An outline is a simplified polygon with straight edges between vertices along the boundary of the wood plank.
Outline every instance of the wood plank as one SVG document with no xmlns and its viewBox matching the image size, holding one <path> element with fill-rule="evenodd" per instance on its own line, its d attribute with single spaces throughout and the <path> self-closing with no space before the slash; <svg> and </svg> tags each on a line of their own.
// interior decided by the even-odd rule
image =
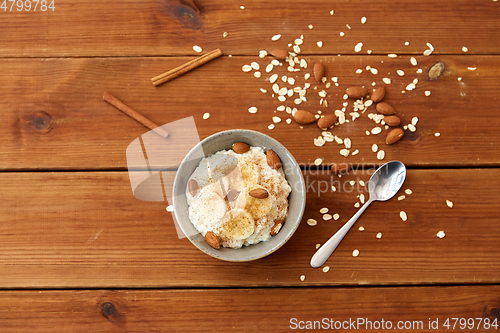
<svg viewBox="0 0 500 333">
<path fill-rule="evenodd" d="M 244 65 L 257 60 L 263 68 L 271 60 L 245 57 L 222 57 L 158 88 L 151 85 L 150 78 L 191 58 L 63 59 L 30 60 L 26 59 L 1 60 L 0 87 L 0 108 L 3 112 L 5 130 L 0 132 L 2 147 L 0 170 L 123 169 L 127 168 L 125 151 L 128 145 L 148 130 L 101 100 L 104 91 L 108 91 L 158 124 L 164 124 L 193 115 L 201 139 L 219 131 L 235 128 L 248 128 L 269 134 L 284 144 L 301 164 L 311 164 L 319 156 L 327 163 L 337 163 L 345 161 L 338 151 L 343 147 L 333 143 L 316 148 L 312 140 L 322 133 L 315 125 L 306 126 L 302 131 L 296 123 L 288 125 L 284 121 L 291 116 L 285 112 L 273 112 L 280 105 L 296 106 L 291 98 L 284 104 L 271 96 L 271 84 L 267 81 L 269 74 L 258 79 L 240 69 Z M 313 61 L 324 61 L 328 78 L 339 77 L 339 87 L 333 85 L 329 88 L 313 83 L 300 108 L 314 112 L 321 108 L 326 115 L 342 107 L 345 88 L 352 85 L 369 85 L 374 81 L 380 84 L 383 77 L 392 77 L 392 84 L 387 85 L 387 101 L 395 107 L 404 124 L 408 124 L 416 115 L 419 119 L 416 133 L 406 131 L 405 139 L 390 147 L 385 145 L 385 132 L 378 136 L 366 135 L 376 124 L 367 118 L 368 113 L 375 112 L 372 107 L 355 122 L 334 128 L 332 132 L 342 138 L 350 137 L 353 149 L 359 149 L 360 153 L 345 160 L 349 163 L 377 163 L 376 155 L 371 152 L 372 143 L 378 143 L 386 152 L 386 159 L 399 159 L 411 166 L 498 166 L 500 150 L 496 95 L 500 88 L 500 58 L 495 56 L 442 56 L 418 57 L 419 64 L 415 68 L 409 63 L 409 56 L 392 59 L 374 56 L 338 57 L 306 57 L 312 67 Z M 441 78 L 430 81 L 426 72 L 438 61 L 444 61 L 446 68 Z M 326 89 L 329 105 L 326 109 L 319 106 L 320 98 L 317 92 Z M 378 69 L 379 75 L 374 75 L 365 70 L 360 74 L 354 73 L 358 67 L 364 69 L 369 65 Z M 274 115 L 280 116 L 282 120 L 273 131 L 268 129 Z M 296 86 L 305 84 L 303 69 L 296 74 Z M 419 81 L 415 90 L 401 93 L 416 77 Z M 290 74 L 284 67 L 272 72 L 282 75 Z M 395 73 L 396 69 L 403 69 L 407 74 L 401 78 Z M 254 105 L 260 110 L 255 114 L 249 114 L 248 109 Z M 211 113 L 208 120 L 201 119 L 205 112 Z M 424 74 L 415 74 L 416 68 L 421 68 Z M 431 97 L 423 95 L 426 90 L 431 91 Z M 346 112 L 353 111 L 351 101 Z M 434 132 L 441 132 L 441 137 L 435 138 Z M 259 88 L 268 89 L 264 95 Z"/>
<path fill-rule="evenodd" d="M 0 29 L 3 33 L 3 42 L 0 51 L 0 57 L 69 57 L 92 56 L 149 56 L 194 54 L 192 46 L 199 43 L 206 51 L 220 47 L 227 54 L 256 54 L 259 49 L 273 48 L 278 45 L 282 47 L 304 33 L 310 52 L 328 54 L 354 54 L 354 45 L 361 41 L 365 42 L 365 49 L 372 49 L 376 54 L 399 53 L 422 54 L 428 41 L 434 45 L 438 54 L 460 54 L 463 45 L 467 46 L 472 54 L 500 54 L 499 23 L 500 6 L 493 1 L 471 2 L 466 0 L 437 2 L 430 0 L 423 0 L 416 3 L 401 1 L 369 1 L 355 0 L 333 4 L 327 0 L 320 0 L 313 2 L 288 0 L 273 2 L 262 0 L 245 2 L 245 10 L 240 9 L 240 4 L 230 0 L 182 1 L 140 1 L 128 0 L 120 2 L 92 0 L 87 1 L 57 0 L 55 11 L 19 12 L 15 7 L 13 12 L 0 10 L 2 17 Z M 283 34 L 279 42 L 273 43 L 270 37 L 275 34 Z M 319 40 L 324 41 L 324 48 L 318 49 L 314 43 Z M 362 16 L 368 17 L 365 25 L 360 22 Z M 345 37 L 339 36 L 341 31 L 345 32 Z M 223 32 L 228 32 L 228 36 L 224 39 Z M 336 10 L 333 16 L 329 14 L 331 10 Z M 311 24 L 315 27 L 311 30 L 307 27 Z M 403 44 L 409 40 L 409 47 Z"/>
<path fill-rule="evenodd" d="M 305 328 L 309 321 L 319 321 L 322 326 L 317 323 L 316 329 L 333 329 L 343 324 L 345 329 L 359 330 L 365 332 L 394 331 L 398 326 L 413 331 L 430 332 L 429 321 L 438 325 L 434 331 L 464 332 L 452 318 L 475 318 L 470 321 L 475 332 L 490 332 L 496 330 L 482 323 L 500 320 L 499 286 L 470 286 L 466 287 L 412 287 L 390 288 L 314 288 L 199 290 L 123 290 L 109 291 L 103 290 L 79 291 L 0 291 L 0 326 L 7 332 L 53 332 L 54 327 L 67 332 L 207 332 L 235 331 L 254 332 L 287 332 L 291 329 Z M 450 329 L 443 326 L 449 317 Z M 462 324 L 461 328 L 471 328 Z"/>
<path fill-rule="evenodd" d="M 363 215 L 327 263 L 331 268 L 327 274 L 308 265 L 318 243 L 323 243 L 341 227 L 356 211 L 354 204 L 364 188 L 350 185 L 351 180 L 368 180 L 369 172 L 351 174 L 340 178 L 325 174 L 306 173 L 307 205 L 302 223 L 290 241 L 271 256 L 249 263 L 230 263 L 212 259 L 198 250 L 186 239 L 178 239 L 170 213 L 165 212 L 165 202 L 140 202 L 132 196 L 127 172 L 0 173 L 0 239 L 0 288 L 26 288 L 191 287 L 339 285 L 458 284 L 500 283 L 500 264 L 497 257 L 500 246 L 500 226 L 498 222 L 500 169 L 445 170 L 409 170 L 405 186 L 413 191 L 404 201 L 375 202 Z M 327 206 L 332 214 L 341 214 L 338 220 L 323 221 L 319 209 Z M 318 220 L 317 227 L 310 227 L 305 222 L 309 217 Z M 408 221 L 402 222 L 398 214 L 402 210 L 407 211 Z M 447 236 L 440 240 L 436 235 L 442 229 Z M 455 202 L 452 209 L 447 207 L 445 200 Z M 336 187 L 338 192 L 330 192 L 331 181 Z M 358 257 L 351 256 L 354 249 L 361 251 Z M 299 280 L 301 275 L 307 275 L 304 283 Z M 375 238 L 378 232 L 382 233 L 382 239 Z M 356 230 L 360 226 L 366 228 L 363 232 Z"/>
</svg>

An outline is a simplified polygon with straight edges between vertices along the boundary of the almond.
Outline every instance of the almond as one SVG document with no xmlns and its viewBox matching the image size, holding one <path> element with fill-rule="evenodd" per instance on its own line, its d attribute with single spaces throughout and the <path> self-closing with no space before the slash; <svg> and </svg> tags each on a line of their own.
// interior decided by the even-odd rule
<svg viewBox="0 0 500 333">
<path fill-rule="evenodd" d="M 198 183 L 194 179 L 190 179 L 188 183 L 188 189 L 192 196 L 194 197 L 198 193 L 199 187 Z"/>
<path fill-rule="evenodd" d="M 319 62 L 314 64 L 313 71 L 314 77 L 317 82 L 321 82 L 323 77 L 324 77 L 325 72 L 323 64 Z"/>
<path fill-rule="evenodd" d="M 326 129 L 333 125 L 337 119 L 338 118 L 334 115 L 326 115 L 318 120 L 317 124 L 320 129 Z"/>
<path fill-rule="evenodd" d="M 268 191 L 266 189 L 260 188 L 256 188 L 258 189 L 251 190 L 249 193 L 250 196 L 257 199 L 264 199 L 268 197 L 269 195 Z"/>
<path fill-rule="evenodd" d="M 219 249 L 220 247 L 220 241 L 219 237 L 212 232 L 213 231 L 208 231 L 205 235 L 205 240 L 209 245 L 215 249 Z"/>
<path fill-rule="evenodd" d="M 288 51 L 281 49 L 276 49 L 269 52 L 269 53 L 276 58 L 281 60 L 285 60 L 288 56 L 289 55 Z"/>
<path fill-rule="evenodd" d="M 238 154 L 242 154 L 245 153 L 250 150 L 250 146 L 247 144 L 243 142 L 237 142 L 232 145 L 232 147 L 233 151 Z"/>
<path fill-rule="evenodd" d="M 383 120 L 387 125 L 395 127 L 399 125 L 401 122 L 400 118 L 394 115 L 390 116 L 385 116 L 383 119 Z"/>
<path fill-rule="evenodd" d="M 375 103 L 378 103 L 382 101 L 385 96 L 385 87 L 381 86 L 378 86 L 373 92 L 371 96 L 371 100 Z"/>
<path fill-rule="evenodd" d="M 358 99 L 364 97 L 368 94 L 368 89 L 364 87 L 358 86 L 354 86 L 353 87 L 349 87 L 346 89 L 346 93 L 350 99 Z"/>
<path fill-rule="evenodd" d="M 311 113 L 307 111 L 299 110 L 297 110 L 294 114 L 293 116 L 295 120 L 298 124 L 304 125 L 309 124 L 316 121 L 316 117 Z"/>
<path fill-rule="evenodd" d="M 404 135 L 404 131 L 400 128 L 396 128 L 389 132 L 386 138 L 386 143 L 388 144 L 392 144 L 396 142 L 401 139 Z"/>
<path fill-rule="evenodd" d="M 281 229 L 284 223 L 284 220 L 280 220 L 276 222 L 271 229 L 271 233 L 269 233 L 273 236 L 277 234 Z"/>
<path fill-rule="evenodd" d="M 281 163 L 280 159 L 276 153 L 273 150 L 269 149 L 266 154 L 267 160 L 268 165 L 273 169 L 277 170 L 281 168 Z"/>
<path fill-rule="evenodd" d="M 345 163 L 340 163 L 338 164 L 332 164 L 331 169 L 332 172 L 337 175 L 347 173 L 351 168 L 349 164 Z"/>
<path fill-rule="evenodd" d="M 381 103 L 377 103 L 376 108 L 377 111 L 382 114 L 387 115 L 392 115 L 396 113 L 393 107 L 389 104 L 385 102 L 379 102 Z"/>
</svg>

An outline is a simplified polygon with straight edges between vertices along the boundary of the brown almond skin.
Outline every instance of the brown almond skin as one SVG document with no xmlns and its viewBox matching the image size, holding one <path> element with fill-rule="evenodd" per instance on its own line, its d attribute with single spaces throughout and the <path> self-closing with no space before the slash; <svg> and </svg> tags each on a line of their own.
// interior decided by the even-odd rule
<svg viewBox="0 0 500 333">
<path fill-rule="evenodd" d="M 198 193 L 199 187 L 198 183 L 194 179 L 190 179 L 188 183 L 188 187 L 189 191 L 193 197 Z"/>
<path fill-rule="evenodd" d="M 304 125 L 312 123 L 316 121 L 316 117 L 311 113 L 307 111 L 299 110 L 297 110 L 293 116 L 295 121 L 299 124 Z"/>
<path fill-rule="evenodd" d="M 345 163 L 341 163 L 337 164 L 332 164 L 331 169 L 332 172 L 337 175 L 347 173 L 351 168 L 351 166 L 349 164 Z"/>
<path fill-rule="evenodd" d="M 381 103 L 377 103 L 376 108 L 377 112 L 378 112 L 385 115 L 392 115 L 396 113 L 395 109 L 389 104 L 386 102 L 379 102 Z"/>
<path fill-rule="evenodd" d="M 389 132 L 386 138 L 386 144 L 391 145 L 389 144 L 393 144 L 401 139 L 404 135 L 404 131 L 400 128 L 396 128 Z"/>
<path fill-rule="evenodd" d="M 401 122 L 400 118 L 394 115 L 390 116 L 385 116 L 383 119 L 384 122 L 388 125 L 394 127 L 398 126 Z"/>
<path fill-rule="evenodd" d="M 276 58 L 281 60 L 285 60 L 288 56 L 289 55 L 288 51 L 281 49 L 276 49 L 269 52 L 269 53 Z"/>
<path fill-rule="evenodd" d="M 249 193 L 249 195 L 257 199 L 264 199 L 268 197 L 269 195 L 268 191 L 262 188 L 256 188 L 258 189 L 251 190 Z"/>
<path fill-rule="evenodd" d="M 313 71 L 314 77 L 317 82 L 321 82 L 323 77 L 324 77 L 325 72 L 323 64 L 318 62 L 314 64 Z"/>
<path fill-rule="evenodd" d="M 220 241 L 219 237 L 215 235 L 212 231 L 208 231 L 205 235 L 205 240 L 209 245 L 215 249 L 219 249 L 220 247 Z"/>
<path fill-rule="evenodd" d="M 281 161 L 277 154 L 273 151 L 274 150 L 269 149 L 266 154 L 266 157 L 268 165 L 273 169 L 277 170 L 281 168 Z"/>
<path fill-rule="evenodd" d="M 232 148 L 235 153 L 242 154 L 247 152 L 250 150 L 250 146 L 247 144 L 243 142 L 237 142 L 232 145 Z"/>
<path fill-rule="evenodd" d="M 373 92 L 371 96 L 371 100 L 375 103 L 378 103 L 382 101 L 385 96 L 385 87 L 381 86 L 378 86 Z"/>
<path fill-rule="evenodd" d="M 368 93 L 368 89 L 365 87 L 358 86 L 352 86 L 354 87 L 349 87 L 346 89 L 346 93 L 350 99 L 358 99 L 363 97 L 367 95 Z"/>
<path fill-rule="evenodd" d="M 271 233 L 269 233 L 273 236 L 277 234 L 281 229 L 284 223 L 284 220 L 280 220 L 276 222 L 271 229 Z"/>
<path fill-rule="evenodd" d="M 333 125 L 337 119 L 338 118 L 334 115 L 327 115 L 319 119 L 318 120 L 317 124 L 320 129 L 326 129 Z"/>
</svg>

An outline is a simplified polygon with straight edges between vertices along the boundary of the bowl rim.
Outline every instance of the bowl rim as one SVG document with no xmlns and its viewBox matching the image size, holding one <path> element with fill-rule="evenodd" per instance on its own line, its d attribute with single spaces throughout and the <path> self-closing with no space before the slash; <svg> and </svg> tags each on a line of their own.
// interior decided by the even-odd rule
<svg viewBox="0 0 500 333">
<path fill-rule="evenodd" d="M 208 252 L 197 244 L 193 237 L 199 234 L 188 236 L 183 224 L 175 214 L 175 219 L 177 224 L 186 238 L 198 249 L 211 257 L 228 262 L 247 262 L 263 258 L 270 255 L 286 244 L 296 231 L 302 219 L 305 209 L 306 202 L 305 187 L 303 175 L 299 165 L 294 157 L 286 147 L 277 140 L 266 134 L 254 130 L 246 129 L 231 129 L 217 132 L 210 135 L 199 142 L 194 146 L 190 150 L 183 159 L 178 168 L 175 176 L 172 191 L 172 198 L 174 209 L 174 214 L 179 199 L 177 199 L 173 192 L 178 186 L 180 181 L 181 181 L 178 173 L 188 160 L 193 153 L 207 142 L 221 135 L 230 135 L 236 133 L 249 132 L 255 135 L 263 137 L 265 140 L 269 140 L 283 149 L 287 154 L 294 168 L 294 171 L 298 171 L 300 187 L 302 190 L 303 195 L 301 195 L 299 215 L 297 217 L 297 221 L 294 227 L 282 241 L 273 247 L 266 253 L 259 256 L 239 259 L 232 259 L 220 256 L 214 253 Z M 260 242 L 252 245 L 256 245 L 263 242 Z"/>
</svg>

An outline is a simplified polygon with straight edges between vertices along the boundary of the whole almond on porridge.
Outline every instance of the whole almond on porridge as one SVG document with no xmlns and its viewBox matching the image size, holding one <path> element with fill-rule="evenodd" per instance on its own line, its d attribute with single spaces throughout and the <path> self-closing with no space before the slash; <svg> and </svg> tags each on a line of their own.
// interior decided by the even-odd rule
<svg viewBox="0 0 500 333">
<path fill-rule="evenodd" d="M 400 128 L 396 128 L 389 132 L 386 138 L 386 143 L 388 144 L 392 144 L 396 142 L 401 139 L 404 135 L 404 131 Z"/>
<path fill-rule="evenodd" d="M 266 154 L 266 157 L 268 165 L 273 169 L 277 170 L 281 168 L 281 161 L 277 154 L 273 151 L 274 150 L 269 149 Z"/>
<path fill-rule="evenodd" d="M 255 198 L 258 199 L 264 199 L 268 197 L 269 195 L 269 194 L 267 190 L 262 188 L 256 188 L 258 189 L 251 190 L 249 193 L 250 196 Z"/>
<path fill-rule="evenodd" d="M 324 67 L 322 64 L 323 63 L 317 62 L 319 63 L 315 63 L 313 69 L 314 77 L 317 82 L 321 82 L 323 77 L 324 77 L 325 72 Z"/>
<path fill-rule="evenodd" d="M 270 235 L 271 234 L 273 236 L 277 234 L 281 229 L 284 223 L 284 220 L 280 220 L 276 222 L 271 229 Z"/>
<path fill-rule="evenodd" d="M 368 90 L 366 87 L 358 86 L 354 86 L 346 88 L 346 93 L 350 99 L 358 99 L 364 97 L 368 94 Z"/>
<path fill-rule="evenodd" d="M 381 103 L 377 103 L 376 108 L 377 111 L 382 114 L 387 115 L 392 115 L 396 113 L 395 109 L 389 104 L 386 102 L 379 102 Z"/>
<path fill-rule="evenodd" d="M 269 53 L 276 58 L 281 60 L 285 60 L 288 56 L 289 55 L 288 51 L 281 49 L 276 49 L 269 52 Z"/>
<path fill-rule="evenodd" d="M 295 112 L 293 116 L 295 120 L 298 124 L 304 125 L 309 124 L 316 121 L 316 117 L 311 113 L 307 111 L 299 110 Z"/>
<path fill-rule="evenodd" d="M 219 249 L 221 244 L 220 245 L 220 240 L 218 236 L 213 233 L 212 231 L 208 231 L 205 235 L 205 240 L 209 245 L 215 249 Z"/>
<path fill-rule="evenodd" d="M 199 187 L 198 183 L 194 179 L 190 179 L 188 183 L 188 187 L 189 191 L 193 197 L 198 193 Z"/>
<path fill-rule="evenodd" d="M 331 170 L 334 174 L 338 175 L 339 174 L 343 174 L 347 173 L 350 169 L 350 165 L 346 163 L 341 163 L 337 164 L 332 164 L 331 166 Z"/>
<path fill-rule="evenodd" d="M 394 115 L 390 116 L 385 116 L 383 119 L 386 124 L 390 126 L 394 127 L 398 126 L 401 122 L 400 118 Z"/>
<path fill-rule="evenodd" d="M 243 142 L 237 142 L 232 145 L 232 148 L 235 153 L 242 154 L 247 152 L 250 150 L 250 146 L 247 144 Z"/>
<path fill-rule="evenodd" d="M 318 120 L 317 124 L 320 129 L 326 129 L 333 125 L 335 122 L 337 118 L 335 115 L 326 115 Z"/>
<path fill-rule="evenodd" d="M 376 88 L 371 95 L 371 100 L 375 103 L 381 102 L 385 96 L 385 88 L 384 86 L 380 86 Z"/>
</svg>

